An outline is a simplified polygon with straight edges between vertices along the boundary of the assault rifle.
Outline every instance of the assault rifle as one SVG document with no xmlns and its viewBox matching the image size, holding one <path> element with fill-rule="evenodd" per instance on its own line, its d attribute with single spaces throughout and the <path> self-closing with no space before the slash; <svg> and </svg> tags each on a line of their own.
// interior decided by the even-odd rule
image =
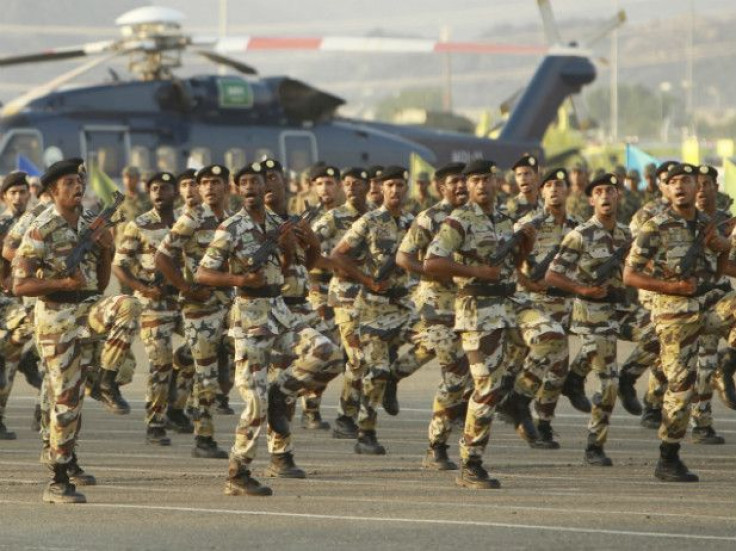
<svg viewBox="0 0 736 551">
<path fill-rule="evenodd" d="M 101 210 L 79 237 L 77 245 L 73 248 L 66 260 L 65 276 L 72 274 L 81 263 L 87 253 L 91 251 L 95 244 L 94 238 L 97 232 L 114 225 L 112 218 L 124 200 L 124 195 L 116 190 L 113 194 L 113 203 Z"/>
<path fill-rule="evenodd" d="M 592 286 L 598 286 L 603 285 L 612 275 L 616 269 L 619 269 L 632 245 L 632 240 L 629 240 L 611 254 L 612 255 L 595 270 L 595 276 Z"/>
<path fill-rule="evenodd" d="M 536 282 L 543 279 L 551 263 L 554 259 L 561 246 L 557 245 L 539 262 L 533 265 L 530 270 L 528 276 L 531 281 Z"/>
<path fill-rule="evenodd" d="M 708 227 L 714 224 L 712 220 L 709 224 L 705 225 L 702 229 L 696 236 L 693 242 L 688 249 L 686 253 L 680 261 L 678 268 L 679 276 L 683 279 L 687 279 L 691 278 L 695 269 L 698 259 L 703 251 L 705 237 L 708 231 Z M 734 222 L 734 218 L 730 218 L 714 226 L 718 229 Z"/>
<path fill-rule="evenodd" d="M 501 264 L 511 251 L 515 249 L 522 240 L 524 235 L 522 227 L 511 235 L 508 240 L 502 242 L 494 254 L 491 255 L 489 261 L 492 266 L 497 266 Z M 533 218 L 524 225 L 532 225 L 535 229 L 539 229 L 539 228 L 548 216 L 546 213 L 541 213 Z"/>
<path fill-rule="evenodd" d="M 278 249 L 278 237 L 281 227 L 281 226 L 267 233 L 264 241 L 252 255 L 250 264 L 245 271 L 247 273 L 252 273 L 257 271 L 263 267 L 270 257 Z M 320 210 L 320 205 L 310 206 L 308 202 L 305 202 L 305 210 L 298 216 L 291 216 L 287 219 L 296 224 L 305 221 L 310 224 L 318 214 Z"/>
</svg>

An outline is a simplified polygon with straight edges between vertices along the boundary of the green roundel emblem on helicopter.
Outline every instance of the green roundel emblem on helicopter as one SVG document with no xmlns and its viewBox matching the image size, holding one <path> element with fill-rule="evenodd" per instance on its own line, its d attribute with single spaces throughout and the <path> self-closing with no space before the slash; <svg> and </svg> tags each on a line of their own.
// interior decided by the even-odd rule
<svg viewBox="0 0 736 551">
<path fill-rule="evenodd" d="M 252 88 L 248 82 L 238 78 L 219 78 L 217 81 L 219 107 L 224 108 L 250 108 L 253 106 L 254 96 Z"/>
</svg>

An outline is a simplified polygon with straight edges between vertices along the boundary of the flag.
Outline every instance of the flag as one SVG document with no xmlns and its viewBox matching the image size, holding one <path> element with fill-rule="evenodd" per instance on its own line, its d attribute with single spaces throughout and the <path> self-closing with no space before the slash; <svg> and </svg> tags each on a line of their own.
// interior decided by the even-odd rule
<svg viewBox="0 0 736 551">
<path fill-rule="evenodd" d="M 42 171 L 38 169 L 32 161 L 25 156 L 19 153 L 16 160 L 16 169 L 20 171 L 26 172 L 30 176 L 41 176 Z"/>
<path fill-rule="evenodd" d="M 682 146 L 682 162 L 689 163 L 694 165 L 698 165 L 700 161 L 699 146 L 698 139 L 695 137 L 689 137 L 683 141 Z"/>
<path fill-rule="evenodd" d="M 626 154 L 626 160 L 625 162 L 627 170 L 637 170 L 641 176 L 645 173 L 645 166 L 651 163 L 655 165 L 659 165 L 660 161 L 636 146 L 627 143 L 625 152 Z M 647 184 L 643 180 L 640 183 L 640 187 Z"/>
<path fill-rule="evenodd" d="M 412 183 L 415 182 L 418 176 L 422 172 L 427 172 L 431 181 L 435 168 L 418 154 L 414 152 L 410 153 L 409 168 L 410 177 Z M 416 198 L 416 186 L 412 186 L 409 195 L 412 197 Z M 429 193 L 434 196 L 436 195 L 432 186 L 430 186 Z"/>
<path fill-rule="evenodd" d="M 89 182 L 91 188 L 97 196 L 106 206 L 112 204 L 113 200 L 112 195 L 114 191 L 118 191 L 118 187 L 112 179 L 95 163 L 90 165 L 89 178 Z"/>
<path fill-rule="evenodd" d="M 727 194 L 732 198 L 736 197 L 736 160 L 730 158 L 724 160 L 723 188 L 723 192 Z M 731 214 L 736 215 L 736 200 L 731 204 L 730 211 L 731 209 Z"/>
</svg>

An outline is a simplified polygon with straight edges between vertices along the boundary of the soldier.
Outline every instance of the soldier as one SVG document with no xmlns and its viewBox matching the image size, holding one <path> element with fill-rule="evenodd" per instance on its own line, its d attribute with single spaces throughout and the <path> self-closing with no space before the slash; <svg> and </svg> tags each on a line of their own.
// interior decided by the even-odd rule
<svg viewBox="0 0 736 551">
<path fill-rule="evenodd" d="M 415 188 L 415 192 L 408 197 L 405 204 L 405 210 L 415 216 L 419 213 L 429 208 L 435 203 L 435 199 L 430 192 L 430 180 L 428 172 L 423 171 L 418 173 L 414 181 Z"/>
<path fill-rule="evenodd" d="M 616 209 L 618 205 L 620 182 L 614 174 L 605 174 L 590 183 L 586 189 L 594 209 L 594 217 L 566 235 L 545 277 L 548 284 L 576 295 L 573 307 L 571 331 L 581 337 L 581 355 L 598 377 L 599 390 L 594 398 L 585 453 L 585 463 L 595 466 L 612 466 L 612 461 L 604 452 L 611 415 L 615 405 L 618 388 L 618 373 L 616 361 L 616 342 L 618 334 L 633 333 L 636 326 L 636 335 L 641 341 L 649 343 L 649 339 L 641 336 L 641 332 L 647 325 L 648 319 L 637 311 L 619 310 L 616 306 L 626 298 L 621 276 L 621 265 L 630 240 L 628 228 L 616 221 Z M 601 273 L 608 259 L 614 263 L 609 273 Z"/>
<path fill-rule="evenodd" d="M 640 178 L 639 172 L 635 170 L 631 170 L 627 173 L 625 173 L 625 177 L 622 181 L 617 175 L 617 178 L 625 184 L 620 189 L 620 196 L 618 210 L 618 221 L 628 226 L 635 213 L 641 208 L 642 204 L 638 189 Z"/>
<path fill-rule="evenodd" d="M 88 227 L 89 222 L 80 212 L 84 191 L 79 162 L 65 159 L 51 165 L 42 178 L 42 185 L 52 196 L 54 207 L 46 210 L 34 221 L 26 233 L 13 261 L 14 293 L 19 296 L 38 296 L 35 320 L 35 334 L 48 374 L 52 397 L 49 466 L 53 473 L 52 480 L 44 492 L 43 501 L 54 503 L 82 503 L 85 498 L 70 481 L 70 476 L 79 471 L 75 450 L 84 391 L 84 368 L 79 363 L 86 329 L 91 335 L 107 335 L 101 358 L 103 373 L 103 388 L 107 388 L 124 362 L 136 330 L 140 307 L 135 298 L 123 295 L 102 298 L 101 294 L 109 282 L 114 244 L 110 232 L 104 227 L 95 230 L 90 237 L 94 242 L 92 250 L 83 257 L 81 263 L 70 275 L 66 275 L 66 259 L 70 251 L 79 244 L 79 237 Z"/>
<path fill-rule="evenodd" d="M 222 348 L 226 318 L 232 299 L 227 290 L 220 290 L 197 284 L 194 279 L 197 268 L 219 224 L 231 215 L 225 209 L 229 171 L 222 165 L 214 164 L 201 168 L 196 174 L 196 180 L 203 204 L 186 208 L 161 243 L 155 256 L 155 264 L 167 280 L 179 290 L 185 337 L 195 361 L 196 383 L 195 445 L 192 451 L 193 457 L 204 458 L 227 459 L 227 452 L 219 448 L 213 437 L 215 431 L 212 419 L 212 408 L 221 385 L 219 352 Z"/>
<path fill-rule="evenodd" d="M 644 178 L 646 182 L 646 186 L 642 194 L 642 204 L 645 205 L 652 201 L 659 199 L 661 196 L 661 192 L 658 186 L 657 172 L 657 166 L 653 163 L 648 163 L 644 168 Z"/>
<path fill-rule="evenodd" d="M 281 295 L 284 282 L 282 270 L 288 270 L 294 251 L 294 222 L 281 223 L 265 210 L 264 199 L 265 186 L 260 163 L 253 163 L 246 169 L 240 171 L 239 185 L 244 201 L 244 208 L 222 224 L 217 230 L 197 272 L 197 280 L 202 284 L 239 289 L 233 309 L 231 333 L 235 341 L 236 383 L 245 404 L 236 432 L 235 444 L 231 449 L 225 495 L 271 495 L 271 490 L 250 477 L 250 464 L 255 457 L 257 440 L 267 415 L 269 423 L 268 444 L 272 456 L 268 471 L 271 475 L 304 478 L 305 473 L 294 464 L 289 425 L 289 407 L 299 392 L 306 389 L 321 390 L 340 370 L 340 354 L 336 346 L 312 328 L 304 325 L 288 309 Z M 297 358 L 277 375 L 267 392 L 267 371 L 273 349 L 285 354 L 293 353 Z M 279 246 L 271 248 L 262 266 L 252 266 L 253 259 L 263 243 L 276 238 Z"/>
<path fill-rule="evenodd" d="M 356 439 L 358 435 L 357 419 L 362 391 L 362 369 L 363 353 L 358 332 L 359 320 L 355 303 L 360 291 L 360 284 L 346 277 L 339 272 L 335 272 L 329 283 L 327 305 L 334 310 L 334 316 L 345 355 L 345 365 L 343 383 L 333 433 L 333 438 Z M 346 197 L 345 204 L 326 212 L 313 223 L 313 230 L 321 241 L 323 254 L 330 254 L 342 237 L 362 215 L 367 212 L 366 196 L 368 191 L 368 174 L 366 170 L 357 167 L 346 170 L 342 175 L 342 187 Z"/>
<path fill-rule="evenodd" d="M 706 310 L 705 303 L 708 293 L 701 284 L 715 284 L 727 257 L 731 244 L 717 233 L 715 223 L 706 215 L 698 212 L 695 205 L 697 167 L 682 162 L 668 170 L 667 181 L 671 208 L 646 222 L 636 238 L 626 263 L 624 281 L 630 285 L 653 292 L 652 316 L 661 345 L 661 359 L 662 369 L 667 379 L 667 388 L 664 399 L 662 424 L 659 430 L 660 444 L 660 456 L 654 475 L 661 480 L 676 482 L 695 482 L 700 478 L 688 469 L 679 456 L 680 443 L 687 432 L 696 375 L 696 356 L 699 337 L 703 334 L 714 333 L 728 338 L 729 347 L 736 345 L 736 333 L 733 329 L 736 322 L 736 293 L 729 293 Z M 650 273 L 644 272 L 648 263 L 653 265 Z"/>
<path fill-rule="evenodd" d="M 592 209 L 590 205 L 589 200 L 585 192 L 585 188 L 589 182 L 589 177 L 588 170 L 585 164 L 581 163 L 576 163 L 569 172 L 570 184 L 570 191 L 566 203 L 566 210 L 569 215 L 579 220 L 588 220 L 592 214 Z"/>
<path fill-rule="evenodd" d="M 403 331 L 412 326 L 412 308 L 408 297 L 407 278 L 405 272 L 397 273 L 395 258 L 398 247 L 409 228 L 413 217 L 403 211 L 408 175 L 405 169 L 399 166 L 388 166 L 383 169 L 380 179 L 383 198 L 381 207 L 369 212 L 356 221 L 334 249 L 331 257 L 337 268 L 362 286 L 356 305 L 360 322 L 360 340 L 364 356 L 361 368 L 363 375 L 363 390 L 358 421 L 358 438 L 354 448 L 355 453 L 381 455 L 387 452 L 376 438 L 377 404 L 382 403 L 387 413 L 397 415 L 399 408 L 395 393 L 398 381 L 414 373 L 422 364 L 415 348 L 398 357 L 398 349 L 405 341 Z"/>
<path fill-rule="evenodd" d="M 113 262 L 113 272 L 122 284 L 132 288 L 142 307 L 141 335 L 149 360 L 149 373 L 146 400 L 146 443 L 164 446 L 171 445 L 166 433 L 167 421 L 175 425 L 180 432 L 191 433 L 194 429 L 182 409 L 171 408 L 168 402 L 169 390 L 173 368 L 173 335 L 181 325 L 181 315 L 177 301 L 177 289 L 171 285 L 167 285 L 155 267 L 154 258 L 156 251 L 174 223 L 174 203 L 177 193 L 175 176 L 167 172 L 153 174 L 147 181 L 146 185 L 153 208 L 127 225 L 121 245 L 117 250 Z M 179 373 L 179 377 L 192 379 L 194 369 L 191 365 L 191 373 Z"/>
<path fill-rule="evenodd" d="M 31 339 L 32 333 L 31 318 L 18 300 L 12 297 L 12 286 L 9 261 L 3 257 L 0 261 L 0 270 L 3 295 L 0 295 L 0 333 L 2 357 L 0 359 L 0 440 L 12 440 L 17 437 L 16 433 L 8 430 L 4 423 L 4 415 L 24 346 Z M 29 197 L 29 185 L 27 172 L 15 171 L 7 175 L 3 180 L 0 193 L 7 210 L 0 216 L 0 243 L 3 241 L 11 228 L 25 212 Z"/>
<path fill-rule="evenodd" d="M 506 211 L 512 220 L 518 220 L 528 212 L 538 213 L 544 208 L 539 195 L 539 166 L 538 159 L 534 156 L 529 154 L 525 154 L 512 165 L 515 179 L 520 191 L 518 195 L 508 200 L 506 204 Z"/>
<path fill-rule="evenodd" d="M 564 333 L 569 329 L 572 306 L 572 295 L 547 284 L 544 277 L 565 236 L 579 224 L 578 220 L 567 214 L 566 207 L 569 187 L 568 174 L 564 169 L 558 168 L 549 171 L 541 180 L 540 191 L 546 216 L 538 228 L 534 246 L 518 275 L 517 297 L 524 306 L 519 315 L 519 324 L 523 347 L 526 351 L 523 362 L 523 368 L 514 385 L 514 393 L 527 399 L 534 399 L 537 416 L 538 438 L 527 436 L 532 447 L 546 449 L 558 449 L 560 444 L 555 440 L 551 424 L 559 396 L 568 373 L 568 340 Z M 517 230 L 527 223 L 532 223 L 535 215 L 529 213 L 514 224 Z M 538 358 L 547 358 L 548 362 L 528 360 L 534 355 Z"/>
<path fill-rule="evenodd" d="M 380 165 L 373 165 L 367 168 L 369 187 L 367 197 L 368 210 L 373 210 L 379 208 L 382 204 L 383 200 L 382 185 L 381 177 L 384 169 L 384 167 Z"/>
<path fill-rule="evenodd" d="M 469 202 L 446 218 L 428 248 L 424 266 L 426 273 L 443 279 L 454 278 L 459 288 L 455 304 L 455 330 L 460 332 L 463 348 L 468 358 L 474 389 L 468 407 L 463 436 L 459 442 L 463 467 L 456 480 L 457 484 L 468 488 L 487 489 L 501 487 L 498 480 L 490 478 L 482 463 L 482 456 L 488 442 L 494 411 L 501 395 L 501 381 L 504 374 L 503 361 L 503 350 L 509 329 L 516 323 L 511 298 L 515 289 L 515 263 L 524 258 L 531 248 L 534 238 L 534 228 L 524 226 L 521 244 L 514 252 L 497 261 L 492 257 L 502 242 L 502 236 L 511 230 L 508 218 L 495 211 L 495 186 L 492 179 L 493 162 L 478 160 L 465 168 Z"/>
<path fill-rule="evenodd" d="M 463 395 L 469 380 L 468 362 L 462 348 L 459 336 L 453 329 L 455 320 L 453 306 L 456 290 L 452 279 L 441 280 L 425 274 L 423 263 L 427 248 L 445 219 L 454 209 L 463 206 L 467 200 L 467 191 L 463 163 L 449 163 L 438 169 L 435 174 L 442 200 L 418 215 L 400 244 L 397 255 L 397 264 L 408 272 L 420 275 L 420 282 L 414 294 L 414 302 L 420 318 L 413 330 L 416 335 L 414 346 L 423 348 L 422 356 L 436 357 L 440 366 L 441 380 L 434 398 L 432 416 L 428 431 L 429 445 L 423 464 L 425 469 L 438 470 L 457 470 L 457 465 L 448 458 L 448 441 L 454 422 L 464 416 L 468 406 Z"/>
<path fill-rule="evenodd" d="M 141 177 L 139 169 L 134 166 L 126 166 L 122 172 L 123 191 L 125 196 L 125 200 L 120 207 L 118 212 L 123 222 L 117 224 L 114 231 L 116 248 L 122 240 L 125 229 L 127 223 L 132 221 L 137 217 L 150 209 L 151 205 L 147 195 L 140 188 L 140 181 Z M 132 289 L 125 287 L 121 287 L 121 291 L 125 294 L 132 294 Z"/>
</svg>

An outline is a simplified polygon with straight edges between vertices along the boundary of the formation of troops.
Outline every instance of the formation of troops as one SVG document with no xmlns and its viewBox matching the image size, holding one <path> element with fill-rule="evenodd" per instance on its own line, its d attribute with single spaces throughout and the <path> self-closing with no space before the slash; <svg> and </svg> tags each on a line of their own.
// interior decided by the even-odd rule
<svg viewBox="0 0 736 551">
<path fill-rule="evenodd" d="M 730 237 L 736 221 L 725 211 L 716 168 L 676 162 L 647 167 L 645 193 L 638 192 L 640 174 L 619 169 L 589 175 L 585 166 L 543 169 L 534 155 L 524 155 L 514 164 L 508 181 L 490 160 L 446 164 L 434 173 L 434 197 L 426 174 L 414 198 L 408 199 L 409 174 L 401 165 L 339 168 L 321 162 L 307 170 L 305 191 L 290 197 L 284 168 L 276 158 L 250 163 L 233 173 L 219 163 L 176 175 L 163 171 L 147 177 L 143 194 L 136 168 L 125 169 L 123 203 L 112 217 L 82 208 L 88 179 L 82 159 L 59 160 L 42 175 L 39 202 L 29 209 L 29 179 L 22 171 L 6 176 L 0 190 L 7 209 L 0 219 L 3 294 L 0 298 L 0 440 L 17 437 L 2 421 L 16 371 L 40 390 L 33 422 L 42 439 L 41 461 L 52 472 L 42 500 L 54 503 L 85 502 L 77 487 L 97 483 L 80 465 L 76 453 L 84 396 L 100 401 L 114 415 L 131 412 L 121 392 L 136 370 L 130 344 L 139 334 L 149 361 L 145 409 L 145 440 L 149 445 L 170 446 L 169 431 L 193 435 L 192 457 L 228 460 L 225 494 L 267 496 L 273 492 L 250 474 L 262 431 L 270 458 L 265 474 L 270 477 L 305 478 L 296 462 L 291 430 L 297 404 L 301 405 L 301 427 L 354 441 L 354 453 L 384 455 L 378 414 L 399 415 L 399 382 L 435 359 L 441 374 L 428 424 L 425 470 L 457 470 L 456 484 L 477 490 L 501 487 L 482 463 L 496 415 L 511 424 L 532 449 L 559 449 L 553 424 L 559 397 L 565 395 L 576 409 L 590 414 L 584 462 L 597 468 L 613 465 L 605 450 L 616 399 L 647 428 L 657 429 L 661 449 L 654 475 L 665 482 L 698 481 L 678 455 L 689 429 L 695 444 L 723 444 L 714 427 L 711 404 L 714 388 L 729 409 L 736 409 L 736 296 L 728 276 L 736 277 L 736 250 Z M 215 413 L 233 414 L 227 397 L 234 386 L 244 403 L 231 450 L 223 450 L 216 441 Z M 337 375 L 342 375 L 337 417 L 330 424 L 321 415 L 322 393 Z M 633 351 L 619 367 L 616 354 L 617 340 L 633 341 Z M 649 370 L 649 383 L 642 404 L 636 395 L 635 384 Z M 460 466 L 448 454 L 453 430 L 459 438 Z M 580 352 L 570 359 L 568 335 L 580 337 Z M 120 281 L 121 294 L 105 295 L 112 274 Z M 589 401 L 584 391 L 587 376 L 594 379 L 595 393 Z M 174 348 L 175 333 L 184 344 Z"/>
</svg>

